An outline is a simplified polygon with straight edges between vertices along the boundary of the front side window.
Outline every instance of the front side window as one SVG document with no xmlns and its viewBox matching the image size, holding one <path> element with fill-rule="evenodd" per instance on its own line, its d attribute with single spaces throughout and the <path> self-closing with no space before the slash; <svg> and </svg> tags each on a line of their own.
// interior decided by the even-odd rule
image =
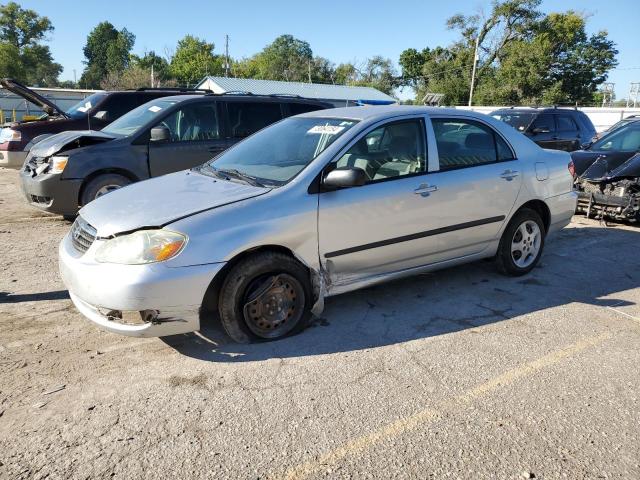
<svg viewBox="0 0 640 480">
<path fill-rule="evenodd" d="M 599 151 L 603 150 L 608 151 L 640 151 L 640 122 L 635 122 L 620 128 L 606 135 L 592 145 L 589 149 L 595 151 Z"/>
<path fill-rule="evenodd" d="M 169 131 L 169 142 L 181 142 L 198 141 L 215 140 L 220 138 L 218 121 L 216 107 L 215 103 L 194 103 L 186 106 L 175 111 L 156 125 L 156 127 L 166 127 Z"/>
<path fill-rule="evenodd" d="M 343 155 L 339 158 L 336 164 L 337 168 L 354 167 L 359 168 L 365 171 L 369 183 L 413 174 L 426 172 L 426 162 L 424 134 L 424 123 L 420 120 L 412 120 L 392 123 L 374 129 L 361 138 Z"/>
<path fill-rule="evenodd" d="M 160 100 L 156 100 L 147 103 L 136 108 L 125 114 L 107 126 L 102 131 L 106 133 L 121 136 L 127 136 L 133 134 L 149 122 L 156 118 L 161 118 L 166 112 L 170 108 L 176 103 L 176 101 Z"/>
<path fill-rule="evenodd" d="M 441 171 L 486 164 L 513 159 L 513 153 L 504 140 L 489 127 L 481 123 L 472 120 L 454 119 L 437 119 L 432 119 Z"/>
<path fill-rule="evenodd" d="M 250 177 L 261 184 L 272 186 L 283 185 L 297 175 L 330 145 L 358 122 L 350 119 L 291 117 L 268 127 L 234 146 L 200 168 L 203 174 L 231 172 L 236 176 Z"/>
<path fill-rule="evenodd" d="M 280 120 L 282 116 L 280 104 L 276 102 L 229 102 L 227 108 L 231 132 L 231 136 L 235 138 L 243 138 L 248 136 L 267 126 Z"/>
</svg>

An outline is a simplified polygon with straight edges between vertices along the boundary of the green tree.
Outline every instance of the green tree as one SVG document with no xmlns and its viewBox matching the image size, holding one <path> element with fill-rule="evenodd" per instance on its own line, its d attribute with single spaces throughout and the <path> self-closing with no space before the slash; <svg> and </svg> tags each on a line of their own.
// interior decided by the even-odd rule
<svg viewBox="0 0 640 480">
<path fill-rule="evenodd" d="M 39 86 L 57 86 L 58 77 L 62 70 L 62 66 L 54 62 L 48 46 L 40 44 L 54 28 L 47 17 L 39 16 L 35 11 L 21 8 L 16 2 L 10 2 L 5 5 L 0 5 L 0 76 L 12 77 L 24 83 Z"/>
<path fill-rule="evenodd" d="M 203 78 L 208 75 L 222 75 L 224 72 L 224 61 L 222 56 L 214 54 L 214 44 L 191 35 L 187 35 L 179 41 L 175 52 L 169 65 L 169 71 L 172 77 L 176 79 L 179 84 L 192 86 Z"/>
<path fill-rule="evenodd" d="M 296 38 L 291 35 L 281 35 L 259 53 L 248 59 L 243 60 L 242 64 L 238 66 L 238 73 L 244 77 L 251 77 L 263 79 L 291 81 L 308 82 L 310 67 L 314 60 L 312 50 L 308 42 Z"/>
<path fill-rule="evenodd" d="M 607 72 L 617 64 L 615 57 L 617 53 L 614 43 L 607 38 L 607 32 L 602 32 L 589 36 L 585 32 L 586 18 L 573 11 L 543 15 L 538 9 L 541 0 L 505 0 L 493 3 L 491 12 L 487 17 L 456 15 L 448 19 L 447 26 L 459 32 L 460 38 L 450 46 L 424 50 L 408 49 L 401 53 L 402 84 L 416 88 L 418 100 L 426 91 L 445 94 L 445 101 L 450 104 L 464 104 L 468 99 L 475 44 L 478 40 L 479 50 L 475 96 L 475 102 L 489 104 L 558 103 L 591 103 L 594 94 L 607 77 Z"/>
<path fill-rule="evenodd" d="M 149 79 L 153 68 L 154 81 L 159 84 L 163 83 L 171 78 L 170 67 L 168 61 L 164 58 L 158 55 L 153 51 L 145 52 L 142 57 L 132 54 L 130 60 L 130 68 L 135 67 L 149 72 Z"/>
<path fill-rule="evenodd" d="M 130 52 L 135 42 L 135 36 L 125 28 L 119 31 L 109 22 L 104 21 L 98 24 L 87 37 L 87 42 L 83 49 L 86 67 L 80 79 L 81 86 L 85 88 L 99 88 L 102 81 L 109 73 L 123 73 L 129 65 L 130 59 Z"/>
</svg>

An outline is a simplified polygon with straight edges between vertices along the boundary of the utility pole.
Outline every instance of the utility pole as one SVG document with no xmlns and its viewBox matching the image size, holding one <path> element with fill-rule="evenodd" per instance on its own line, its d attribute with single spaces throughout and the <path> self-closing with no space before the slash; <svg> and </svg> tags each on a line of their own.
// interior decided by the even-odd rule
<svg viewBox="0 0 640 480">
<path fill-rule="evenodd" d="M 230 62 L 229 61 L 229 36 L 225 34 L 225 77 L 228 77 L 229 75 Z"/>
<path fill-rule="evenodd" d="M 154 88 L 154 66 L 152 61 L 151 68 L 151 88 Z"/>
<path fill-rule="evenodd" d="M 311 60 L 308 60 L 308 79 L 309 83 L 312 83 L 311 74 Z"/>
<path fill-rule="evenodd" d="M 74 84 L 76 88 L 78 87 L 77 82 L 76 73 L 76 69 L 73 69 L 74 79 Z"/>
<path fill-rule="evenodd" d="M 471 80 L 470 91 L 469 97 L 468 106 L 472 106 L 473 93 L 475 80 L 476 70 L 478 58 L 479 38 L 479 32 L 476 38 L 474 56 L 472 74 Z"/>
</svg>

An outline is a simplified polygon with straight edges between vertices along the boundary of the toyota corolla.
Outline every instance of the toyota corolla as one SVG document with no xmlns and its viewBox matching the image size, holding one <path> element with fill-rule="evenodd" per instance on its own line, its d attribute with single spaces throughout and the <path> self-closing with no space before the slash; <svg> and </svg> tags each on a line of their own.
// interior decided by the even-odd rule
<svg viewBox="0 0 640 480">
<path fill-rule="evenodd" d="M 321 313 L 324 298 L 394 278 L 491 257 L 504 274 L 521 276 L 537 266 L 548 234 L 568 224 L 576 206 L 568 153 L 544 150 L 509 126 L 479 113 L 440 108 L 387 106 L 325 110 L 288 118 L 255 134 L 200 167 L 128 186 L 85 205 L 59 249 L 61 275 L 77 308 L 92 321 L 110 331 L 133 336 L 162 336 L 199 330 L 201 319 L 216 311 L 226 332 L 238 342 L 279 338 L 302 330 L 311 315 Z"/>
</svg>

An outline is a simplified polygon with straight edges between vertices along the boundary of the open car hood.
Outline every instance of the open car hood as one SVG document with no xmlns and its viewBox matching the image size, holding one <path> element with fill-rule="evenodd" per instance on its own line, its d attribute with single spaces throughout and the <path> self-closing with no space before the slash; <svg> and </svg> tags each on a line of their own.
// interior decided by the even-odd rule
<svg viewBox="0 0 640 480">
<path fill-rule="evenodd" d="M 28 101 L 40 107 L 45 112 L 50 115 L 56 114 L 68 118 L 70 117 L 55 104 L 27 87 L 12 79 L 4 78 L 0 80 L 0 84 L 3 88 L 24 98 Z"/>
<path fill-rule="evenodd" d="M 67 131 L 52 135 L 45 138 L 32 146 L 29 153 L 36 157 L 41 157 L 46 158 L 56 153 L 105 142 L 118 138 L 115 136 L 109 135 L 100 131 L 95 131 L 90 130 L 86 131 Z"/>
<path fill-rule="evenodd" d="M 601 156 L 594 161 L 583 173 L 580 178 L 590 182 L 605 183 L 614 182 L 626 178 L 635 178 L 640 177 L 640 153 L 631 153 L 627 157 L 626 161 L 618 157 L 612 158 L 605 156 Z"/>
<path fill-rule="evenodd" d="M 215 178 L 188 170 L 165 175 L 145 181 L 133 184 L 98 198 L 81 209 L 79 214 L 96 229 L 99 237 L 108 237 L 121 233 L 134 231 L 143 228 L 161 227 L 180 219 L 215 208 L 258 196 L 270 192 L 269 188 L 256 187 Z"/>
</svg>

